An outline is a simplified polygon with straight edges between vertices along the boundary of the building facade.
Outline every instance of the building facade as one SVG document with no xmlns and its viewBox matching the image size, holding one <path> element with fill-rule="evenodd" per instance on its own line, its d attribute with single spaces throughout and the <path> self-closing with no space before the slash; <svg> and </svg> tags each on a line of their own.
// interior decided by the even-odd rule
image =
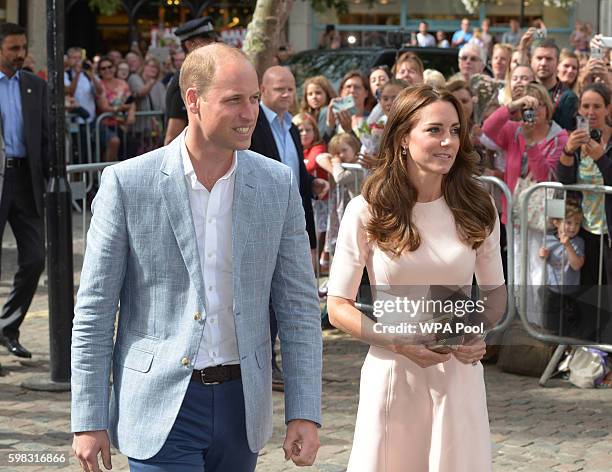
<svg viewBox="0 0 612 472">
<path fill-rule="evenodd" d="M 521 16 L 521 1 L 523 5 L 523 24 L 527 24 L 536 19 L 542 19 L 546 25 L 550 36 L 555 38 L 560 45 L 566 45 L 576 20 L 590 23 L 596 31 L 600 31 L 606 35 L 612 34 L 612 0 L 578 0 L 575 6 L 569 10 L 545 6 L 542 0 L 495 0 L 482 6 L 473 14 L 469 14 L 460 0 L 437 0 L 433 2 L 425 2 L 421 0 L 375 0 L 371 6 L 367 0 L 349 0 L 348 13 L 340 15 L 330 10 L 319 12 L 314 11 L 307 2 L 295 2 L 289 22 L 289 40 L 295 51 L 318 47 L 319 40 L 327 25 L 333 24 L 342 33 L 345 38 L 350 36 L 355 46 L 385 45 L 390 36 L 401 34 L 405 36 L 417 31 L 420 20 L 427 20 L 430 32 L 443 31 L 449 36 L 460 27 L 461 18 L 468 17 L 477 28 L 485 18 L 491 19 L 491 31 L 496 34 L 500 34 L 507 29 L 510 18 L 519 19 Z"/>
</svg>

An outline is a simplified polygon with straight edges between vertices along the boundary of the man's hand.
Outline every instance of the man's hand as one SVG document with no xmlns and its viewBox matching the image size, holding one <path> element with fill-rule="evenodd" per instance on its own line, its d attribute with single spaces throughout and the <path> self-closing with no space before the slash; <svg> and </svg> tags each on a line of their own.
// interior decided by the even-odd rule
<svg viewBox="0 0 612 472">
<path fill-rule="evenodd" d="M 328 192 L 330 187 L 329 182 L 324 179 L 320 178 L 315 178 L 312 183 L 312 192 L 318 199 L 322 199 Z"/>
<path fill-rule="evenodd" d="M 79 462 L 83 471 L 88 472 L 100 472 L 97 456 L 101 452 L 103 464 L 106 470 L 112 469 L 110 449 L 110 443 L 107 431 L 104 430 L 100 431 L 96 431 L 78 432 L 74 434 L 72 449 L 75 456 Z"/>
<path fill-rule="evenodd" d="M 296 419 L 289 422 L 287 428 L 286 437 L 283 445 L 283 449 L 285 453 L 285 461 L 290 459 L 298 466 L 311 466 L 314 462 L 320 445 L 317 428 L 316 424 L 310 421 L 301 419 Z"/>
</svg>

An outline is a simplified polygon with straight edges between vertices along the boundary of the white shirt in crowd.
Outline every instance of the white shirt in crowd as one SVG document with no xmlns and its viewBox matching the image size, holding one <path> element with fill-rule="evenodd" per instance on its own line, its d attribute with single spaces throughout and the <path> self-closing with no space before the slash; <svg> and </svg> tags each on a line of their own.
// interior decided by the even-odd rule
<svg viewBox="0 0 612 472">
<path fill-rule="evenodd" d="M 435 47 L 436 45 L 436 41 L 433 35 L 429 34 L 430 33 L 423 34 L 419 32 L 416 36 L 417 38 L 417 42 L 419 47 Z"/>
<path fill-rule="evenodd" d="M 89 114 L 89 116 L 86 121 L 89 123 L 93 121 L 96 117 L 95 89 L 94 85 L 84 72 L 81 72 L 78 77 L 77 86 L 74 93 L 74 98 L 78 103 L 79 106 L 86 110 Z M 69 87 L 75 74 L 74 69 L 69 72 L 64 72 L 64 83 L 65 87 Z M 83 122 L 82 119 L 79 118 L 79 122 Z"/>
<path fill-rule="evenodd" d="M 239 358 L 233 310 L 232 210 L 237 160 L 235 152 L 231 167 L 226 174 L 217 181 L 210 192 L 198 181 L 185 144 L 185 131 L 181 134 L 180 141 L 181 156 L 189 197 L 189 201 L 194 223 L 200 264 L 205 285 L 205 312 L 201 315 L 205 320 L 204 332 L 194 364 L 195 370 L 211 366 L 239 363 Z"/>
</svg>

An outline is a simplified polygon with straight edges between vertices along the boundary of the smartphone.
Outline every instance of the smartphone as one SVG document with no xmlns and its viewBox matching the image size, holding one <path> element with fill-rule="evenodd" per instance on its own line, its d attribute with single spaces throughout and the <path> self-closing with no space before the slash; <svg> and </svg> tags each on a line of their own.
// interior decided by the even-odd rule
<svg viewBox="0 0 612 472">
<path fill-rule="evenodd" d="M 612 36 L 608 37 L 602 36 L 601 39 L 602 45 L 606 48 L 612 48 Z"/>
<path fill-rule="evenodd" d="M 537 30 L 536 31 L 534 37 L 535 40 L 542 40 L 546 38 L 547 36 L 547 31 L 543 29 L 539 29 Z"/>
<path fill-rule="evenodd" d="M 335 100 L 332 106 L 332 110 L 336 113 L 342 111 L 348 111 L 352 116 L 356 113 L 355 101 L 352 95 L 347 95 L 349 96 L 339 98 Z"/>
<path fill-rule="evenodd" d="M 587 119 L 580 115 L 576 115 L 576 129 L 582 130 L 583 129 L 587 131 L 588 132 L 590 132 L 590 129 L 589 124 Z"/>
<path fill-rule="evenodd" d="M 127 97 L 125 101 L 125 104 L 130 104 L 134 102 L 135 100 L 134 96 L 132 95 L 131 95 Z"/>
<path fill-rule="evenodd" d="M 603 54 L 603 50 L 600 48 L 593 47 L 590 51 L 590 57 L 593 59 L 603 59 L 604 55 Z"/>
</svg>

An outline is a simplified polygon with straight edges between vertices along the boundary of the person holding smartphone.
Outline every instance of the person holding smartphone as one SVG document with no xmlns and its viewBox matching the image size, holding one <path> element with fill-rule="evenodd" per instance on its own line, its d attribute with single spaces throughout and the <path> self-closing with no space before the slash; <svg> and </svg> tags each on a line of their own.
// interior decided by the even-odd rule
<svg viewBox="0 0 612 472">
<path fill-rule="evenodd" d="M 610 90 L 602 84 L 591 84 L 583 90 L 580 99 L 578 127 L 569 137 L 558 164 L 558 179 L 562 184 L 576 184 L 612 185 L 612 146 L 611 142 L 612 130 L 609 120 L 611 105 Z M 601 193 L 583 192 L 581 202 L 583 213 L 581 235 L 585 242 L 585 251 L 586 261 L 582 271 L 582 285 L 597 285 L 599 281 L 599 259 L 603 257 L 603 284 L 612 282 L 612 250 L 611 246 L 612 224 L 612 195 L 605 195 Z M 604 238 L 604 255 L 600 255 L 600 240 Z"/>
</svg>

